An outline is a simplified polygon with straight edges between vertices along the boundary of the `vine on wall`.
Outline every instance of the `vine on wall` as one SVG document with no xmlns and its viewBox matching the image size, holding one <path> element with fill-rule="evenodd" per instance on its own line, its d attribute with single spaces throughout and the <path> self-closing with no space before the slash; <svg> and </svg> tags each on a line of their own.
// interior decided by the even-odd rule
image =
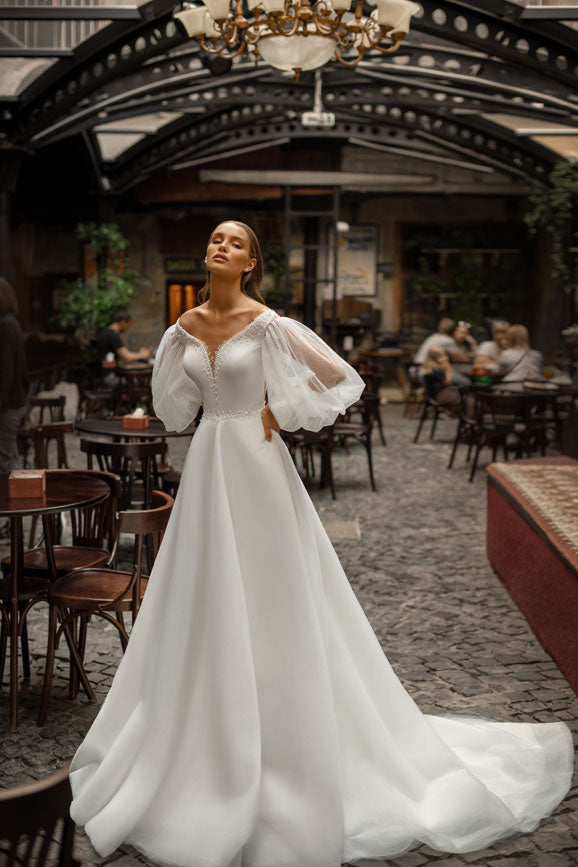
<svg viewBox="0 0 578 867">
<path fill-rule="evenodd" d="M 564 159 L 557 162 L 549 176 L 547 183 L 537 181 L 529 197 L 531 207 L 524 219 L 533 236 L 540 228 L 549 234 L 552 244 L 551 254 L 552 272 L 560 287 L 565 293 L 574 295 L 575 313 L 578 306 L 578 162 L 572 162 Z"/>
</svg>

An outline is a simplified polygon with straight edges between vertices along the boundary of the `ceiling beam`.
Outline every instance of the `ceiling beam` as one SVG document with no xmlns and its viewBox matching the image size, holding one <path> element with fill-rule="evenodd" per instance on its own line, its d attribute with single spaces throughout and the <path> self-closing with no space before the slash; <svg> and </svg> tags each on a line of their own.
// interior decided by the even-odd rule
<svg viewBox="0 0 578 867">
<path fill-rule="evenodd" d="M 0 49 L 0 58 L 70 58 L 74 56 L 74 51 L 69 48 L 56 48 L 52 47 L 42 48 L 14 47 L 6 47 L 2 46 Z"/>
<path fill-rule="evenodd" d="M 529 6 L 524 8 L 520 16 L 520 20 L 552 20 L 561 21 L 578 20 L 578 6 Z"/>
<path fill-rule="evenodd" d="M 27 6 L 12 6 L 0 5 L 0 21 L 9 20 L 130 20 L 140 21 L 141 17 L 138 7 L 118 6 L 80 6 L 76 7 L 31 5 Z"/>
</svg>

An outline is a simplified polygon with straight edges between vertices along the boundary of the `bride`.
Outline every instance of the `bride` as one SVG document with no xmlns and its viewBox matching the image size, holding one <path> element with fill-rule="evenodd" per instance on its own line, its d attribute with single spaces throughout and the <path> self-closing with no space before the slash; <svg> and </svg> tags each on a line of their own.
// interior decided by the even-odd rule
<svg viewBox="0 0 578 867">
<path fill-rule="evenodd" d="M 97 852 L 106 857 L 122 843 L 130 843 L 157 863 L 182 867 L 334 867 L 356 859 L 394 857 L 423 842 L 442 852 L 463 853 L 483 848 L 499 838 L 531 830 L 558 805 L 570 786 L 573 744 L 565 724 L 498 723 L 481 719 L 424 716 L 398 681 L 357 601 L 279 434 L 279 428 L 320 430 L 359 398 L 364 385 L 357 373 L 308 328 L 265 307 L 259 294 L 263 265 L 257 239 L 248 225 L 228 220 L 215 228 L 207 247 L 208 282 L 200 306 L 186 313 L 164 335 L 154 367 L 154 407 L 168 429 L 185 429 L 203 405 L 203 416 L 186 459 L 176 503 L 131 638 L 103 707 L 71 763 L 72 819 L 84 826 Z"/>
</svg>

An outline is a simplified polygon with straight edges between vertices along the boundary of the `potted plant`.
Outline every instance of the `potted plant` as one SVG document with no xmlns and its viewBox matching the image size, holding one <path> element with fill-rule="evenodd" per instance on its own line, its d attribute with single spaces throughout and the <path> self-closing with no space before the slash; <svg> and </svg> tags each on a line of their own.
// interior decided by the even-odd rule
<svg viewBox="0 0 578 867">
<path fill-rule="evenodd" d="M 116 224 L 111 223 L 101 224 L 78 224 L 75 231 L 79 239 L 85 244 L 93 258 L 94 272 L 65 285 L 64 292 L 59 308 L 59 322 L 62 327 L 73 330 L 87 360 L 91 360 L 93 355 L 93 342 L 95 335 L 109 324 L 117 313 L 128 308 L 137 289 L 144 285 L 145 281 L 127 262 L 126 253 L 129 243 Z"/>
</svg>

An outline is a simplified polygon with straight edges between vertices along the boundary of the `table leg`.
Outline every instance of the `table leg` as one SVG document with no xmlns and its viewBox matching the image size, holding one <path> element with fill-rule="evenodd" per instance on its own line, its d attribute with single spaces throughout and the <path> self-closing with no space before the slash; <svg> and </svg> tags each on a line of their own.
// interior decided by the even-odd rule
<svg viewBox="0 0 578 867">
<path fill-rule="evenodd" d="M 13 516 L 11 520 L 11 595 L 9 611 L 10 621 L 10 732 L 15 732 L 17 728 L 18 700 L 18 677 L 19 625 L 18 586 L 20 586 L 23 557 L 23 527 L 22 516 Z"/>
</svg>

